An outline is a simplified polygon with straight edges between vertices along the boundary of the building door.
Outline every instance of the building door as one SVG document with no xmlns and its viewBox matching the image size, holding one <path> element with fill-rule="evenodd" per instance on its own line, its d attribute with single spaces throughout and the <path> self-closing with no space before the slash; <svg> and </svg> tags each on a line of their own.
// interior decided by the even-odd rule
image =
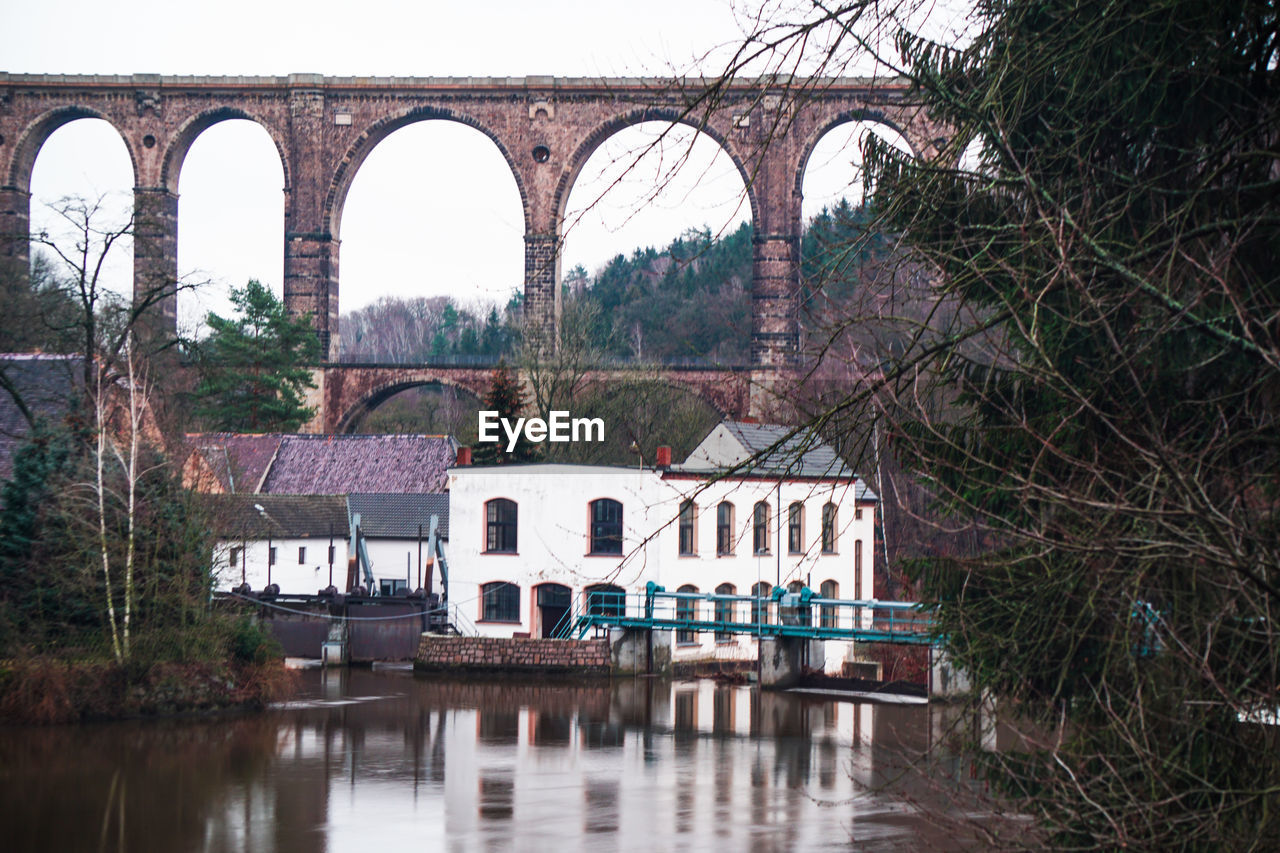
<svg viewBox="0 0 1280 853">
<path fill-rule="evenodd" d="M 548 582 L 537 587 L 536 603 L 539 613 L 539 636 L 545 638 L 553 637 L 558 629 L 563 630 L 567 623 L 571 599 L 571 589 L 565 586 Z"/>
</svg>

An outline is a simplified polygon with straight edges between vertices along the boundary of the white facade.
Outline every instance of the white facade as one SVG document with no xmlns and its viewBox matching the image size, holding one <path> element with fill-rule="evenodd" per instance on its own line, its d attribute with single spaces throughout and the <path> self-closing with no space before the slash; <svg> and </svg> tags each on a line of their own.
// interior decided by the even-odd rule
<svg viewBox="0 0 1280 853">
<path fill-rule="evenodd" d="M 417 539 L 366 537 L 364 541 L 371 565 L 371 571 L 380 590 L 394 591 L 394 587 L 403 586 L 411 591 L 426 585 L 425 575 L 428 570 L 428 544 L 425 534 L 421 546 L 421 558 L 419 562 L 419 544 Z M 431 568 L 434 575 L 434 590 L 439 591 L 439 568 Z"/>
<path fill-rule="evenodd" d="M 605 583 L 639 595 L 650 580 L 673 592 L 690 587 L 701 593 L 727 592 L 742 595 L 798 582 L 835 599 L 870 599 L 873 594 L 872 561 L 874 502 L 853 478 L 735 477 L 713 482 L 708 472 L 549 464 L 451 468 L 450 473 L 450 604 L 463 618 L 461 627 L 487 636 L 546 635 L 563 616 L 558 599 L 567 587 L 573 613 L 581 612 L 587 588 Z M 710 632 L 676 637 L 675 660 L 756 658 L 755 641 L 749 635 L 731 634 L 718 639 Z M 622 554 L 604 555 L 592 553 L 592 502 L 612 500 L 621 505 Z M 515 502 L 515 550 L 494 549 L 488 505 L 498 499 Z M 514 603 L 509 588 L 500 608 L 481 595 L 486 584 L 511 583 L 519 589 Z M 727 616 L 738 622 L 751 622 L 751 602 L 738 602 Z M 686 501 L 692 501 L 692 529 L 681 535 L 680 512 Z M 838 670 L 844 649 L 828 643 L 828 669 Z M 697 618 L 712 620 L 711 602 L 697 602 Z M 757 544 L 756 504 L 766 507 L 764 515 Z M 797 513 L 795 534 L 790 523 L 793 505 Z M 824 512 L 831 523 L 824 542 Z"/>
<path fill-rule="evenodd" d="M 270 583 L 276 583 L 285 594 L 315 594 L 330 584 L 329 548 L 333 545 L 333 584 L 344 589 L 347 573 L 347 540 L 341 536 L 302 538 L 233 540 L 219 539 L 214 550 L 214 589 L 227 590 L 246 581 L 254 591 L 261 591 Z M 270 558 L 274 549 L 275 559 Z"/>
</svg>

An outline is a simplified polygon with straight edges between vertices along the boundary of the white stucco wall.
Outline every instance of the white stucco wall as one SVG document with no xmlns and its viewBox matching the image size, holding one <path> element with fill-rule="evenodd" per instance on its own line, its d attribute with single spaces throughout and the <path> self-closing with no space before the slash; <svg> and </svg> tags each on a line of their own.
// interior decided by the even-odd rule
<svg viewBox="0 0 1280 853">
<path fill-rule="evenodd" d="M 329 536 L 312 538 L 247 541 L 219 540 L 214 551 L 214 567 L 215 589 L 224 590 L 240 585 L 242 578 L 256 591 L 261 591 L 270 582 L 278 584 L 282 593 L 301 594 L 314 594 L 329 585 L 329 563 L 328 558 Z M 333 569 L 334 584 L 341 588 L 345 586 L 347 567 L 347 541 L 336 537 L 332 540 L 335 550 Z M 276 548 L 277 562 L 269 567 L 269 546 Z M 306 548 L 305 562 L 299 563 L 299 547 Z M 232 549 L 240 549 L 233 566 L 231 562 Z"/>
<path fill-rule="evenodd" d="M 688 583 L 705 593 L 727 582 L 737 594 L 749 595 L 756 582 L 785 585 L 797 579 L 818 593 L 823 581 L 835 580 L 840 598 L 872 598 L 873 503 L 865 502 L 857 519 L 852 481 L 736 479 L 710 484 L 689 473 L 662 475 L 651 470 L 564 465 L 460 467 L 450 470 L 450 604 L 458 609 L 463 627 L 489 637 L 542 632 L 534 587 L 550 581 L 571 587 L 575 609 L 580 609 L 586 586 L 610 582 L 638 594 L 651 579 L 671 592 Z M 619 501 L 623 505 L 624 555 L 620 558 L 588 555 L 588 505 L 602 496 Z M 485 503 L 495 498 L 514 500 L 518 507 L 517 554 L 485 554 Z M 755 658 L 755 641 L 742 634 L 720 644 L 706 631 L 675 648 L 676 659 Z M 485 622 L 481 617 L 480 586 L 493 581 L 506 581 L 520 586 L 519 622 Z M 678 507 L 687 498 L 696 501 L 695 555 L 679 555 Z M 716 554 L 718 504 L 726 499 L 735 505 L 733 554 Z M 753 508 L 762 499 L 770 506 L 769 552 L 753 554 Z M 799 500 L 804 506 L 803 547 L 799 553 L 789 553 L 786 524 L 790 504 Z M 835 553 L 821 554 L 822 506 L 829 502 L 837 506 Z M 855 551 L 859 542 L 862 553 L 861 585 L 855 589 Z M 734 614 L 735 621 L 750 621 L 750 603 L 742 601 Z M 836 669 L 844 649 L 830 646 L 828 658 Z M 700 603 L 700 618 L 712 618 L 710 603 Z"/>
<path fill-rule="evenodd" d="M 417 539 L 372 538 L 366 537 L 365 542 L 375 579 L 379 582 L 385 579 L 403 582 L 408 580 L 408 588 L 412 591 L 418 587 L 419 579 L 419 552 Z M 425 587 L 428 555 L 427 538 L 425 534 L 422 543 L 421 571 Z M 438 593 L 440 580 L 438 568 L 434 570 L 434 588 Z"/>
</svg>

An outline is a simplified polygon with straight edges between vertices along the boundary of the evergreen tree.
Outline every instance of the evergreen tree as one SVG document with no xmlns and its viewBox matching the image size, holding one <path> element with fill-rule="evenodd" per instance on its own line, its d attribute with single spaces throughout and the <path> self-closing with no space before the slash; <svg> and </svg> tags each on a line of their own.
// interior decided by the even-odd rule
<svg viewBox="0 0 1280 853">
<path fill-rule="evenodd" d="M 294 431 L 311 418 L 315 410 L 304 405 L 304 390 L 315 387 L 308 367 L 321 361 L 320 343 L 306 318 L 290 318 L 283 304 L 257 280 L 250 280 L 245 288 L 233 289 L 230 296 L 239 316 L 228 320 L 210 312 L 206 320 L 212 333 L 198 348 L 200 380 L 194 392 L 196 417 L 210 430 L 257 432 Z"/>
<path fill-rule="evenodd" d="M 519 418 L 526 417 L 527 397 L 519 379 L 503 361 L 493 370 L 490 386 L 482 402 L 481 411 L 496 411 L 499 418 L 505 418 L 513 427 Z M 533 461 L 537 456 L 537 447 L 520 438 L 511 452 L 507 452 L 508 438 L 499 427 L 499 440 L 495 442 L 478 442 L 473 458 L 476 464 L 507 464 Z"/>
<path fill-rule="evenodd" d="M 872 138 L 865 159 L 880 225 L 935 274 L 936 290 L 903 351 L 881 362 L 879 376 L 827 414 L 867 405 L 860 420 L 887 425 L 898 460 L 929 485 L 947 518 L 977 522 L 986 532 L 982 553 L 933 557 L 919 565 L 922 589 L 938 607 L 938 634 L 952 656 L 1022 727 L 1029 748 L 1007 753 L 973 753 L 1016 812 L 1039 822 L 1028 843 L 1037 849 L 1274 850 L 1280 834 L 1280 760 L 1273 721 L 1280 691 L 1280 510 L 1279 491 L 1280 279 L 1280 30 L 1274 0 L 1118 0 L 986 0 L 975 7 L 972 43 L 960 50 L 903 32 L 894 42 L 922 107 L 944 132 L 937 158 L 926 163 Z M 839 8 L 839 33 L 855 40 L 879 7 L 869 1 Z M 853 258 L 866 244 L 857 239 L 841 247 Z"/>
</svg>

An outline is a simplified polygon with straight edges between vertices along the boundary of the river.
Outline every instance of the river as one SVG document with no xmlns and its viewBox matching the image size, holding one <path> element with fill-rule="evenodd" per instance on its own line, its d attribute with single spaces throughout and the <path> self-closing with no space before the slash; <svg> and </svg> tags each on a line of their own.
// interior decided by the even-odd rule
<svg viewBox="0 0 1280 853">
<path fill-rule="evenodd" d="M 0 844 L 6 851 L 374 851 L 636 851 L 663 850 L 774 851 L 945 849 L 957 846 L 957 836 L 932 816 L 957 811 L 953 794 L 964 786 L 933 781 L 939 770 L 957 771 L 955 762 L 931 762 L 949 714 L 938 706 L 855 703 L 704 681 L 561 682 L 424 678 L 404 669 L 302 671 L 297 698 L 263 713 L 36 728 L 0 728 Z"/>
</svg>

